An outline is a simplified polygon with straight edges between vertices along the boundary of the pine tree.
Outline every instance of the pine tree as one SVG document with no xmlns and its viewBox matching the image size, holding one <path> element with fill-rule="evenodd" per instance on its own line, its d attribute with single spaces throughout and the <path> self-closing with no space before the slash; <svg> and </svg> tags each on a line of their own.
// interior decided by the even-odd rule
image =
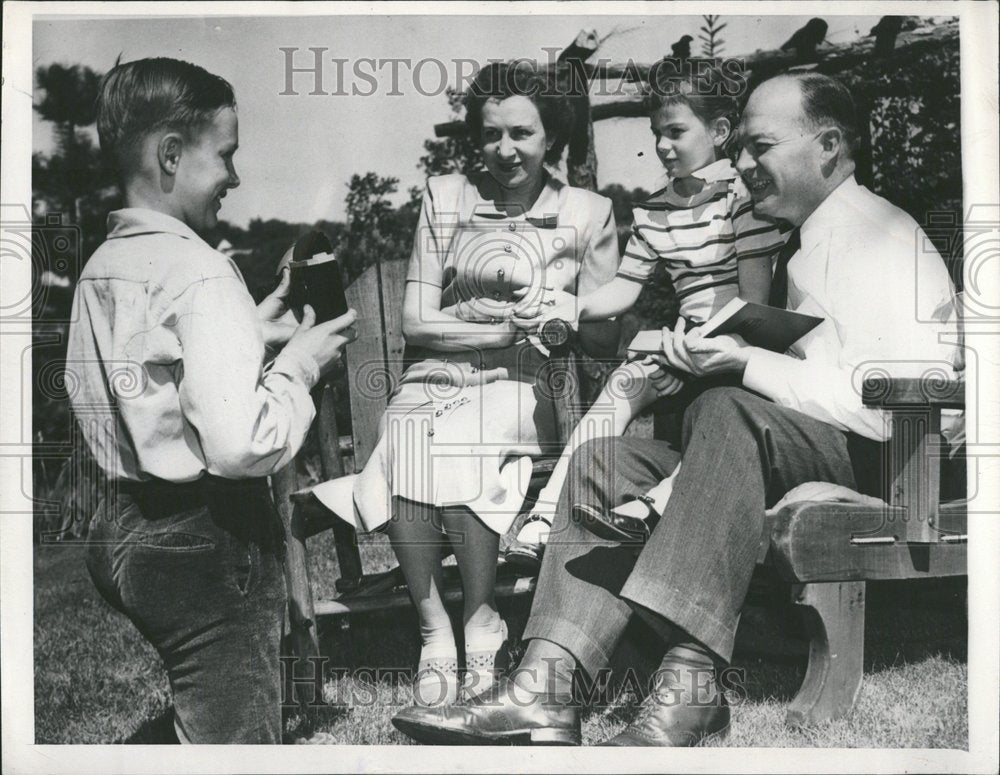
<svg viewBox="0 0 1000 775">
<path fill-rule="evenodd" d="M 722 29 L 726 27 L 726 23 L 718 24 L 719 15 L 703 15 L 705 23 L 700 29 L 700 33 L 699 37 L 702 42 L 702 53 L 704 57 L 713 58 L 721 55 L 724 47 L 724 40 L 718 36 Z"/>
<path fill-rule="evenodd" d="M 81 228 L 81 265 L 104 238 L 104 224 L 107 212 L 121 205 L 113 172 L 105 162 L 92 138 L 92 132 L 81 131 L 93 126 L 96 120 L 96 100 L 102 75 L 84 66 L 51 64 L 37 68 L 36 77 L 38 98 L 34 108 L 41 118 L 53 124 L 53 147 L 50 154 L 37 152 L 32 155 L 33 210 L 63 215 L 63 219 Z"/>
</svg>

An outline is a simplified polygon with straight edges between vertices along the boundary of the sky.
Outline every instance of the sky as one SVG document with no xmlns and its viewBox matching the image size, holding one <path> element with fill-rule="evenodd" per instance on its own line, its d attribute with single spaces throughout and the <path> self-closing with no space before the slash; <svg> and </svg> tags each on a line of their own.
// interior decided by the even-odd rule
<svg viewBox="0 0 1000 775">
<path fill-rule="evenodd" d="M 546 48 L 564 48 L 582 28 L 593 28 L 604 38 L 597 55 L 618 62 L 650 63 L 669 53 L 671 44 L 687 33 L 697 37 L 701 16 L 559 15 L 449 16 L 385 15 L 358 16 L 254 16 L 35 20 L 32 59 L 35 67 L 52 63 L 82 64 L 104 73 L 120 54 L 124 61 L 150 56 L 167 56 L 189 60 L 231 81 L 237 96 L 241 144 L 235 160 L 243 184 L 226 197 L 221 217 L 242 227 L 256 217 L 299 222 L 343 219 L 347 184 L 352 174 L 371 171 L 400 179 L 400 201 L 409 187 L 424 184 L 417 166 L 424 140 L 434 137 L 434 124 L 452 118 L 440 83 L 454 84 L 472 66 L 454 61 L 525 58 L 547 62 Z M 614 183 L 653 190 L 663 183 L 646 119 L 609 119 L 595 123 L 599 186 Z M 809 19 L 805 16 L 725 15 L 724 54 L 735 56 L 778 47 Z M 879 17 L 826 15 L 830 43 L 844 43 L 867 33 Z M 292 94 L 286 94 L 286 53 L 280 49 L 292 48 L 293 67 L 311 66 L 315 60 L 309 48 L 323 48 L 322 95 L 312 95 L 314 74 L 292 74 Z M 33 149 L 51 150 L 51 129 L 35 115 L 33 122 Z M 397 88 L 393 89 L 392 66 L 360 61 L 364 59 L 406 58 L 414 66 L 399 65 Z M 429 58 L 443 62 L 443 70 L 432 61 L 416 68 L 416 62 Z M 376 92 L 368 97 L 349 94 L 353 89 Z M 375 73 L 376 85 L 355 71 Z M 343 77 L 343 88 L 337 87 L 338 68 Z"/>
</svg>

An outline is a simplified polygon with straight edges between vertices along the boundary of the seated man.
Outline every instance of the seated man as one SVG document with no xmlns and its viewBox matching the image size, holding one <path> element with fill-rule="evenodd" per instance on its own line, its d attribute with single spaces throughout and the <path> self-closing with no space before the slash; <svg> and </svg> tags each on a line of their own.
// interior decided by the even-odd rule
<svg viewBox="0 0 1000 775">
<path fill-rule="evenodd" d="M 756 559 L 766 509 L 799 484 L 819 480 L 874 495 L 888 424 L 881 411 L 862 407 L 859 384 L 872 366 L 910 377 L 929 367 L 954 362 L 954 347 L 938 341 L 954 316 L 953 289 L 944 264 L 910 216 L 854 181 L 857 128 L 852 97 L 842 84 L 822 74 L 781 75 L 761 85 L 749 98 L 741 128 L 742 151 L 737 165 L 753 195 L 755 213 L 782 219 L 796 227 L 778 260 L 771 301 L 825 320 L 785 355 L 752 348 L 737 337 L 704 338 L 679 326 L 663 338 L 666 361 L 697 375 L 736 373 L 745 388 L 719 387 L 700 396 L 686 412 L 682 445 L 684 462 L 663 515 L 636 559 L 635 547 L 603 540 L 591 532 L 610 520 L 606 510 L 641 493 L 672 471 L 681 457 L 662 441 L 628 439 L 600 440 L 578 450 L 563 491 L 525 635 L 529 645 L 517 671 L 468 704 L 433 710 L 407 708 L 393 720 L 398 728 L 424 743 L 580 743 L 579 711 L 572 701 L 573 679 L 579 669 L 593 678 L 606 664 L 631 616 L 638 613 L 669 645 L 652 690 L 632 724 L 604 745 L 691 745 L 728 727 L 730 713 L 714 676 L 731 658 L 736 627 Z"/>
</svg>

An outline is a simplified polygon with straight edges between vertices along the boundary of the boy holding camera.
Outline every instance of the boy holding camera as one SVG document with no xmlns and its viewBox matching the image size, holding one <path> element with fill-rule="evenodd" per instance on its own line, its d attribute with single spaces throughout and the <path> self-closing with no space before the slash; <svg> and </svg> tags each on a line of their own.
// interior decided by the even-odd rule
<svg viewBox="0 0 1000 775">
<path fill-rule="evenodd" d="M 176 732 L 183 743 L 278 743 L 281 739 L 279 647 L 285 601 L 282 573 L 284 532 L 265 479 L 288 463 L 300 448 L 315 412 L 309 391 L 340 358 L 342 349 L 353 337 L 354 311 L 319 326 L 308 306 L 299 325 L 287 308 L 288 272 L 277 290 L 256 308 L 234 263 L 202 239 L 216 224 L 222 198 L 240 183 L 232 161 L 239 141 L 234 93 L 227 81 L 187 62 L 157 57 L 116 66 L 104 78 L 98 99 L 98 128 L 102 149 L 117 167 L 126 207 L 108 215 L 108 237 L 85 267 L 77 285 L 66 368 L 76 373 L 71 398 L 83 438 L 112 483 L 112 495 L 100 504 L 91 524 L 88 569 L 103 597 L 127 615 L 165 661 L 173 694 Z M 265 368 L 265 351 L 281 351 Z"/>
</svg>

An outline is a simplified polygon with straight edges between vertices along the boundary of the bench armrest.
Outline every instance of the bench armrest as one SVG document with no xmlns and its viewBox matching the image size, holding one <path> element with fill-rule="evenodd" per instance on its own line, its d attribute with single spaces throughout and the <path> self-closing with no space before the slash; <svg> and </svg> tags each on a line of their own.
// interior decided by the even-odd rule
<svg viewBox="0 0 1000 775">
<path fill-rule="evenodd" d="M 864 379 L 862 390 L 862 401 L 867 406 L 876 406 L 888 409 L 895 407 L 918 406 L 933 406 L 941 408 L 965 408 L 965 382 L 958 380 L 927 378 L 896 378 L 878 376 Z"/>
<path fill-rule="evenodd" d="M 873 507 L 861 504 L 830 502 L 799 502 L 782 509 L 770 524 L 768 556 L 784 579 L 796 583 L 836 581 L 885 580 L 966 574 L 966 513 L 964 509 L 942 510 L 937 528 L 938 540 L 932 543 L 912 544 L 905 541 L 911 516 L 905 508 L 894 506 Z"/>
</svg>

